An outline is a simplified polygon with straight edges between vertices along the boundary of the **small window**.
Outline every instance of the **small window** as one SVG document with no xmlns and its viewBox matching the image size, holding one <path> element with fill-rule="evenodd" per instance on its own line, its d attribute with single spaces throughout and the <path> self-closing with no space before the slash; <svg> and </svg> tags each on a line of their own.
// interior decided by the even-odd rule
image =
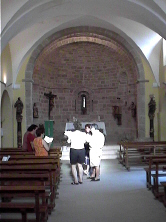
<svg viewBox="0 0 166 222">
<path fill-rule="evenodd" d="M 81 102 L 81 112 L 83 115 L 87 113 L 86 102 L 86 95 L 82 94 L 84 95 L 81 95 L 81 99 L 82 97 Z"/>
</svg>

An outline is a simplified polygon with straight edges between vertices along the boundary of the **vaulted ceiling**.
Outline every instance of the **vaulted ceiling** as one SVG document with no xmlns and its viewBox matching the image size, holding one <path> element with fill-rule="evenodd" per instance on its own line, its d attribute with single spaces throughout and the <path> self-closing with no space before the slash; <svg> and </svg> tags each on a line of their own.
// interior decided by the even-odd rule
<svg viewBox="0 0 166 222">
<path fill-rule="evenodd" d="M 13 74 L 13 81 L 15 81 L 20 67 L 26 56 L 41 42 L 47 37 L 58 31 L 62 30 L 66 28 L 81 26 L 90 26 L 104 28 L 117 33 L 120 35 L 134 47 L 136 48 L 139 53 L 147 59 L 157 82 L 159 81 L 158 72 L 159 74 L 159 54 L 161 49 L 162 39 L 166 39 L 166 0 L 1 0 L 1 52 L 9 44 L 11 53 Z"/>
</svg>

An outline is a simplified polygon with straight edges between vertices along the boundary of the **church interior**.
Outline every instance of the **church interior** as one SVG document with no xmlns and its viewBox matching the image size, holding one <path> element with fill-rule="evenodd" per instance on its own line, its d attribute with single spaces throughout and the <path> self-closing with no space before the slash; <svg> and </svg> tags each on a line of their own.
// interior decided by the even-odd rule
<svg viewBox="0 0 166 222">
<path fill-rule="evenodd" d="M 22 135 L 32 123 L 41 124 L 48 120 L 53 120 L 54 124 L 53 135 L 57 143 L 61 143 L 61 139 L 67 122 L 73 122 L 73 118 L 77 118 L 81 122 L 104 122 L 106 131 L 106 139 L 108 143 L 124 140 L 148 140 L 161 141 L 166 139 L 166 65 L 165 20 L 165 1 L 148 1 L 144 3 L 140 1 L 111 1 L 83 2 L 71 1 L 70 4 L 66 2 L 46 1 L 7 1 L 2 0 L 1 55 L 1 132 L 0 147 L 17 147 L 17 130 L 16 109 L 14 105 L 19 97 L 23 103 L 21 126 Z M 152 95 L 156 103 L 156 108 L 154 116 L 154 137 L 150 137 L 150 119 L 148 115 L 148 105 Z M 52 105 L 49 110 L 49 98 L 44 95 L 50 93 L 56 96 L 52 100 Z M 34 117 L 34 103 L 38 113 Z M 83 97 L 85 103 L 83 108 Z"/>
<path fill-rule="evenodd" d="M 105 136 L 106 155 L 104 159 L 111 159 L 111 149 L 119 149 L 118 143 L 124 141 L 147 142 L 166 142 L 166 0 L 86 0 L 82 1 L 78 0 L 63 1 L 59 0 L 1 0 L 1 75 L 0 86 L 1 95 L 0 104 L 1 108 L 0 123 L 1 134 L 0 141 L 0 148 L 22 148 L 23 136 L 31 124 L 43 124 L 48 135 L 54 138 L 53 147 L 60 147 L 65 154 L 66 141 L 64 139 L 64 131 L 73 129 L 75 123 L 81 124 L 83 132 L 86 123 L 96 123 L 101 131 Z M 136 220 L 130 220 L 126 217 L 125 221 L 156 221 L 154 214 L 154 219 L 144 220 L 140 217 Z M 94 217 L 92 221 L 109 221 L 105 215 L 98 220 Z M 79 221 L 72 219 L 68 220 L 59 216 L 57 221 Z M 103 173 L 107 167 L 107 160 L 103 164 Z M 65 186 L 69 178 L 62 182 Z M 94 187 L 94 191 L 99 192 L 98 187 Z M 68 196 L 67 204 L 71 204 Z M 86 204 L 89 199 L 84 199 Z M 64 164 L 68 173 L 68 167 Z M 62 173 L 66 173 L 64 167 Z M 142 189 L 142 185 L 137 189 Z M 98 201 L 101 196 L 97 196 Z M 163 222 L 163 218 L 158 222 Z"/>
</svg>

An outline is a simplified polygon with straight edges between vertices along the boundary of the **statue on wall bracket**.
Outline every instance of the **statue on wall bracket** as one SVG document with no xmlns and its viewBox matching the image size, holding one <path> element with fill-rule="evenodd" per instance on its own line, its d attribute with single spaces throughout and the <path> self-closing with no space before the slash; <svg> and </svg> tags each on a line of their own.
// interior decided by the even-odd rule
<svg viewBox="0 0 166 222">
<path fill-rule="evenodd" d="M 36 104 L 37 103 L 34 103 L 33 108 L 33 118 L 38 118 L 39 117 L 38 114 L 38 108 Z"/>
<path fill-rule="evenodd" d="M 149 109 L 148 115 L 150 120 L 150 137 L 153 138 L 153 142 L 154 140 L 154 120 L 156 108 L 156 103 L 154 99 L 155 98 L 154 95 L 150 95 L 150 101 L 148 105 Z"/>
<path fill-rule="evenodd" d="M 50 93 L 44 93 L 44 97 L 45 95 L 49 100 L 49 104 L 48 115 L 49 121 L 50 119 L 50 113 L 54 106 L 54 98 L 55 98 L 58 96 L 51 93 L 53 92 L 48 92 Z"/>
<path fill-rule="evenodd" d="M 16 112 L 17 128 L 17 147 L 20 148 L 22 147 L 22 129 L 21 125 L 23 116 L 22 115 L 23 108 L 23 104 L 19 96 L 18 99 L 15 103 L 14 106 L 16 108 Z"/>
<path fill-rule="evenodd" d="M 112 113 L 114 118 L 117 119 L 117 125 L 122 125 L 122 108 L 119 106 L 112 106 L 113 113 L 112 111 Z"/>
<path fill-rule="evenodd" d="M 129 108 L 131 110 L 131 114 L 133 118 L 136 118 L 136 106 L 134 102 L 131 102 L 131 104 Z"/>
</svg>

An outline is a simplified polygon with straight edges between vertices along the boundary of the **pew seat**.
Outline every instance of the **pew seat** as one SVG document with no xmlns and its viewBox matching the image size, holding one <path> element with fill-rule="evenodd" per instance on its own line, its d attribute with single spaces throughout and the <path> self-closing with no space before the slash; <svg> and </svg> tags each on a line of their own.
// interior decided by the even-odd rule
<svg viewBox="0 0 166 222">
<path fill-rule="evenodd" d="M 165 207 L 166 207 L 166 181 L 162 181 L 164 182 L 160 182 L 161 186 L 165 187 L 164 188 L 163 202 Z"/>
<path fill-rule="evenodd" d="M 11 194 L 12 198 L 12 201 L 6 202 L 1 202 L 0 205 L 0 210 L 1 214 L 5 213 L 21 213 L 22 217 L 22 222 L 27 222 L 27 213 L 34 213 L 36 216 L 36 222 L 46 222 L 48 217 L 48 206 L 46 201 L 45 201 L 41 203 L 40 198 L 40 196 L 45 194 L 45 186 L 24 186 L 20 185 L 12 186 L 4 185 L 6 186 L 0 186 L 0 194 L 7 195 Z M 32 195 L 31 202 L 25 202 L 25 198 L 27 194 L 28 194 Z M 18 201 L 20 202 L 16 202 L 16 198 L 19 193 L 20 195 L 21 200 Z"/>
</svg>

